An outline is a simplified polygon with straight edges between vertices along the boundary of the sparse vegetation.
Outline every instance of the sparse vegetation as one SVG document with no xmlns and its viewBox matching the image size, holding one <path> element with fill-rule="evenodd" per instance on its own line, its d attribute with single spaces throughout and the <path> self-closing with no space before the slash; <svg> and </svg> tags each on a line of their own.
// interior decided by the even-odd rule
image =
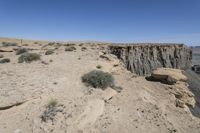
<svg viewBox="0 0 200 133">
<path fill-rule="evenodd" d="M 28 46 L 28 44 L 24 44 L 21 46 Z"/>
<path fill-rule="evenodd" d="M 120 66 L 118 64 L 114 64 L 113 67 L 115 67 Z"/>
<path fill-rule="evenodd" d="M 17 43 L 9 42 L 2 42 L 2 46 L 6 46 L 4 47 L 11 46 L 17 46 Z"/>
<path fill-rule="evenodd" d="M 96 67 L 97 69 L 101 69 L 103 67 L 101 65 L 97 65 Z"/>
<path fill-rule="evenodd" d="M 16 55 L 19 55 L 28 51 L 26 48 L 18 48 L 16 52 Z"/>
<path fill-rule="evenodd" d="M 72 46 L 71 47 L 67 47 L 66 46 L 65 51 L 72 51 L 76 50 L 76 48 Z"/>
<path fill-rule="evenodd" d="M 84 51 L 88 49 L 86 47 L 82 47 L 81 50 Z"/>
<path fill-rule="evenodd" d="M 51 99 L 48 104 L 47 106 L 48 108 L 51 107 L 55 107 L 58 103 L 59 102 L 55 99 Z"/>
<path fill-rule="evenodd" d="M 1 58 L 0 63 L 9 63 L 10 61 L 10 59 L 8 58 L 3 58 L 5 59 L 2 59 Z"/>
<path fill-rule="evenodd" d="M 84 44 L 85 43 L 80 43 L 79 46 L 83 46 Z"/>
<path fill-rule="evenodd" d="M 104 89 L 109 86 L 113 86 L 114 84 L 114 79 L 110 73 L 107 73 L 102 71 L 96 70 L 94 70 L 82 76 L 82 82 L 86 83 L 86 84 L 95 88 L 100 88 Z"/>
<path fill-rule="evenodd" d="M 62 45 L 66 46 L 74 46 L 76 44 L 72 43 L 69 43 L 65 44 Z"/>
<path fill-rule="evenodd" d="M 54 53 L 54 50 L 50 50 L 52 49 L 48 50 L 45 52 L 45 55 L 50 55 Z"/>
<path fill-rule="evenodd" d="M 45 111 L 43 113 L 40 117 L 43 122 L 47 122 L 49 120 L 53 121 L 54 120 L 56 115 L 58 112 L 62 112 L 63 110 L 63 105 L 58 105 L 58 104 L 57 100 L 53 99 L 51 99 L 47 105 Z"/>
<path fill-rule="evenodd" d="M 34 42 L 34 44 L 38 44 L 38 42 Z"/>
<path fill-rule="evenodd" d="M 20 63 L 24 63 L 23 62 L 29 63 L 33 61 L 39 60 L 40 59 L 40 55 L 36 53 L 25 53 L 21 54 L 21 55 L 18 59 L 19 64 Z"/>
<path fill-rule="evenodd" d="M 49 62 L 53 62 L 52 58 L 51 60 L 50 58 Z"/>
<path fill-rule="evenodd" d="M 56 42 L 49 42 L 48 44 L 49 46 L 53 46 L 55 43 Z"/>
</svg>

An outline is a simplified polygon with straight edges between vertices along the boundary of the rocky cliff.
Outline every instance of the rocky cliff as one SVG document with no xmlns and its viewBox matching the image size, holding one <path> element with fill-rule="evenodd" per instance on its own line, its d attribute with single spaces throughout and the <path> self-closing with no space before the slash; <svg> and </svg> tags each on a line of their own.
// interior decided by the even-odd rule
<svg viewBox="0 0 200 133">
<path fill-rule="evenodd" d="M 192 50 L 185 45 L 183 44 L 133 44 L 125 45 L 113 44 L 109 47 L 110 53 L 111 53 L 115 55 L 125 63 L 126 68 L 132 72 L 134 72 L 139 75 L 149 75 L 151 72 L 153 70 L 160 67 L 173 68 L 183 69 L 188 68 L 191 66 L 192 54 Z"/>
</svg>

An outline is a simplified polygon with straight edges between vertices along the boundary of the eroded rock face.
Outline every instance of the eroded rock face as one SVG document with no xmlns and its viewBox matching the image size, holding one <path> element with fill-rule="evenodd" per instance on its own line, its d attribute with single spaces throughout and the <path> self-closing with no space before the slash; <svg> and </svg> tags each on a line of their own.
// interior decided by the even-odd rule
<svg viewBox="0 0 200 133">
<path fill-rule="evenodd" d="M 124 62 L 125 65 L 127 69 L 139 75 L 147 75 L 151 74 L 151 71 L 157 68 L 164 67 L 169 68 L 173 68 L 182 69 L 191 67 L 192 51 L 191 49 L 186 46 L 182 44 L 140 44 L 122 45 L 118 45 L 114 44 L 110 46 L 109 47 L 110 53 L 115 55 Z"/>
</svg>

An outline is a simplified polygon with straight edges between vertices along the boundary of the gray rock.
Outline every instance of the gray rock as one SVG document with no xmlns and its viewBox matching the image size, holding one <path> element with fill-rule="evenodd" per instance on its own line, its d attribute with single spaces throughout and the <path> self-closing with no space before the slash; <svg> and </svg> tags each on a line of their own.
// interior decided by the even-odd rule
<svg viewBox="0 0 200 133">
<path fill-rule="evenodd" d="M 124 62 L 125 65 L 127 69 L 139 75 L 150 75 L 152 71 L 153 70 L 160 67 L 172 68 L 183 69 L 191 67 L 192 51 L 192 50 L 185 45 L 181 44 L 140 44 L 122 45 L 118 45 L 114 44 L 109 46 L 109 49 L 110 53 L 115 55 Z"/>
</svg>

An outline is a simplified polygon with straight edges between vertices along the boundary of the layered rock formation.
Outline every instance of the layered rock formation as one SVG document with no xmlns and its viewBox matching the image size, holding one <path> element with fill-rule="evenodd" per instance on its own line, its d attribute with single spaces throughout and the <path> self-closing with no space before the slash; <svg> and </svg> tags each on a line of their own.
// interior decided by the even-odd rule
<svg viewBox="0 0 200 133">
<path fill-rule="evenodd" d="M 192 50 L 185 45 L 181 44 L 141 44 L 121 45 L 114 44 L 110 46 L 109 47 L 110 53 L 111 53 L 115 55 L 124 62 L 125 65 L 127 69 L 139 75 L 147 75 L 151 74 L 152 70 L 153 70 L 160 67 L 172 68 L 183 69 L 191 67 L 192 51 Z"/>
</svg>

